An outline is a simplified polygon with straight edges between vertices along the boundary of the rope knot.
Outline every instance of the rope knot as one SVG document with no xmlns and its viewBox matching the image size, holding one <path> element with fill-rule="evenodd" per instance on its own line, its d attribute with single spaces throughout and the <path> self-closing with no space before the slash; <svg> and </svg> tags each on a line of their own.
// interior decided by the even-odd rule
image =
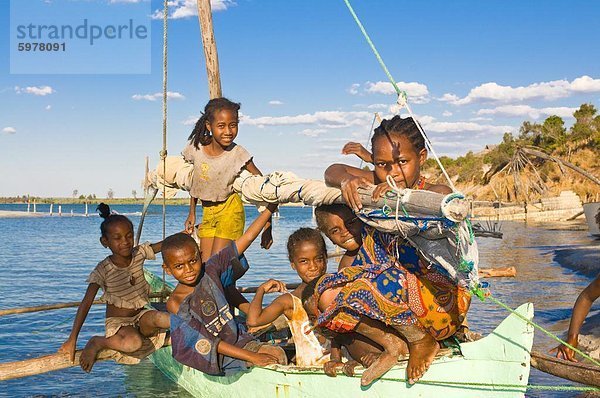
<svg viewBox="0 0 600 398">
<path fill-rule="evenodd" d="M 167 151 L 168 150 L 164 149 L 159 152 L 160 158 L 161 160 L 165 160 L 165 159 L 167 156 Z"/>
</svg>

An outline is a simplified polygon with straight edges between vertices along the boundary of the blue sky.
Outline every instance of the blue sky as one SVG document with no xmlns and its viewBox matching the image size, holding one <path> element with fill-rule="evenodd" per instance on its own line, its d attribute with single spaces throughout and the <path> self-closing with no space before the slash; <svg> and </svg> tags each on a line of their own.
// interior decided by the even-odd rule
<svg viewBox="0 0 600 398">
<path fill-rule="evenodd" d="M 456 156 L 499 142 L 505 131 L 517 132 L 522 120 L 540 121 L 552 114 L 559 114 L 570 127 L 573 110 L 586 101 L 600 108 L 600 31 L 597 24 L 600 3 L 584 1 L 351 1 L 396 81 L 408 92 L 410 105 L 429 135 L 438 154 Z M 320 178 L 329 163 L 344 161 L 358 165 L 358 160 L 340 155 L 341 146 L 350 140 L 366 143 L 374 111 L 385 117 L 393 114 L 396 96 L 342 0 L 300 1 L 262 0 L 213 1 L 213 14 L 224 95 L 242 104 L 242 122 L 236 142 L 246 147 L 255 157 L 255 163 L 264 172 L 287 169 L 307 178 Z M 111 187 L 117 197 L 129 197 L 133 188 L 140 194 L 145 155 L 156 166 L 161 148 L 162 19 L 151 20 L 151 74 L 11 74 L 9 56 L 0 57 L 0 196 L 29 194 L 39 196 L 70 196 L 75 188 L 80 194 L 104 196 Z M 171 0 L 169 24 L 169 87 L 168 154 L 179 154 L 208 97 L 204 60 L 194 0 Z M 0 51 L 7 56 L 11 50 L 9 0 L 0 0 Z M 124 13 L 144 0 L 70 0 Z M 95 54 L 118 64 L 125 56 L 108 45 Z M 151 1 L 147 7 L 156 18 L 163 1 Z M 52 4 L 53 0 L 19 0 Z M 64 62 L 91 62 L 86 58 Z"/>
</svg>

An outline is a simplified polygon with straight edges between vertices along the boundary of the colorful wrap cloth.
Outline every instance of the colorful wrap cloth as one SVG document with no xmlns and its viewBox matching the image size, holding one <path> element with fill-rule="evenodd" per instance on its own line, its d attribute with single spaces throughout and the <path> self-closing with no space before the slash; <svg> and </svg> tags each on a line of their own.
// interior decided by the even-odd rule
<svg viewBox="0 0 600 398">
<path fill-rule="evenodd" d="M 398 236 L 379 231 L 372 227 L 365 225 L 361 234 L 363 243 L 353 265 L 358 266 L 386 263 L 394 265 L 400 273 L 406 290 L 406 303 L 413 317 L 417 319 L 421 326 L 437 340 L 442 340 L 453 335 L 464 320 L 470 305 L 471 296 L 466 288 L 455 283 L 449 276 L 445 269 L 435 264 L 426 264 L 420 257 L 418 251 L 405 240 Z"/>
<path fill-rule="evenodd" d="M 380 321 L 388 325 L 411 325 L 416 324 L 416 319 L 412 317 L 410 309 L 407 304 L 407 291 L 406 280 L 402 272 L 390 263 L 385 264 L 373 264 L 362 266 L 347 267 L 336 273 L 323 275 L 317 284 L 316 289 L 317 294 L 321 295 L 325 290 L 338 287 L 343 287 L 334 300 L 318 317 L 318 325 L 337 332 L 344 333 L 351 332 L 359 322 L 362 315 Z"/>
<path fill-rule="evenodd" d="M 248 265 L 243 256 L 239 256 L 234 242 L 223 250 L 209 258 L 204 266 L 200 281 L 192 293 L 183 300 L 177 315 L 171 315 L 171 336 L 173 357 L 182 364 L 189 366 L 211 375 L 224 375 L 241 371 L 247 368 L 245 361 L 223 356 L 217 352 L 217 346 L 221 340 L 238 347 L 243 348 L 254 339 L 246 331 L 244 327 L 235 321 L 225 295 L 225 288 L 231 285 L 247 271 Z"/>
</svg>

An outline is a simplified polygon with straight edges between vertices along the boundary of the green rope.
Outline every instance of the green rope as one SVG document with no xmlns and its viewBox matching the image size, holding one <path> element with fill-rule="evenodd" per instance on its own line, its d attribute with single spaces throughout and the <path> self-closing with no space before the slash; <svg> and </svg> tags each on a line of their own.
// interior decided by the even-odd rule
<svg viewBox="0 0 600 398">
<path fill-rule="evenodd" d="M 515 389 L 521 390 L 526 389 L 544 390 L 553 391 L 600 391 L 600 388 L 580 386 L 559 386 L 541 385 L 529 384 L 525 385 L 517 384 L 503 384 L 489 383 L 467 382 L 440 381 L 434 380 L 420 380 L 415 383 L 427 385 L 434 385 L 463 386 L 485 388 L 489 388 L 490 390 Z M 407 379 L 397 378 L 389 378 L 383 377 L 378 380 L 394 381 L 407 382 Z"/>
<path fill-rule="evenodd" d="M 344 0 L 344 1 L 353 17 L 371 48 L 380 64 L 394 88 L 400 98 L 402 96 L 402 101 L 397 101 L 399 105 L 406 107 L 412 119 L 416 121 L 416 118 L 413 114 L 408 104 L 408 99 L 405 91 L 400 90 L 388 69 L 382 59 L 369 36 L 349 2 L 349 0 Z M 456 191 L 454 184 L 434 150 L 430 141 L 419 123 L 415 123 L 424 139 L 426 146 L 435 159 L 446 179 L 449 185 L 453 191 Z"/>
<path fill-rule="evenodd" d="M 498 391 L 499 390 L 521 391 L 526 389 L 556 391 L 564 391 L 595 392 L 600 391 L 600 388 L 588 386 L 558 386 L 531 384 L 500 384 L 492 383 L 470 382 L 451 381 L 439 380 L 425 380 L 421 379 L 414 384 L 433 385 L 454 387 L 473 387 L 482 389 Z M 376 380 L 400 382 L 408 382 L 408 379 L 402 378 L 385 377 L 385 376 Z M 302 374 L 307 374 L 322 375 L 322 372 L 309 371 L 307 372 L 302 372 Z M 351 377 L 360 378 L 361 374 L 356 374 Z"/>
<path fill-rule="evenodd" d="M 53 329 L 59 326 L 61 326 L 68 323 L 68 322 L 72 321 L 76 314 L 77 313 L 73 313 L 73 314 L 65 318 L 64 319 L 53 324 L 48 326 L 31 332 L 33 334 L 39 334 L 42 332 Z"/>
<path fill-rule="evenodd" d="M 528 319 L 494 297 L 490 294 L 486 294 L 481 288 L 472 288 L 472 293 L 479 297 L 481 301 L 485 301 L 486 298 L 510 312 L 542 332 L 551 338 L 564 345 L 579 354 L 583 357 L 587 359 L 597 366 L 600 366 L 600 362 L 596 360 L 582 351 L 573 346 L 568 343 L 536 323 Z"/>
<path fill-rule="evenodd" d="M 387 68 L 384 62 L 365 29 L 353 9 L 348 0 L 344 0 L 349 10 L 364 36 L 375 55 L 382 68 L 393 86 L 398 95 L 401 96 L 406 100 L 407 99 L 407 95 L 405 91 L 400 90 L 391 74 Z"/>
</svg>

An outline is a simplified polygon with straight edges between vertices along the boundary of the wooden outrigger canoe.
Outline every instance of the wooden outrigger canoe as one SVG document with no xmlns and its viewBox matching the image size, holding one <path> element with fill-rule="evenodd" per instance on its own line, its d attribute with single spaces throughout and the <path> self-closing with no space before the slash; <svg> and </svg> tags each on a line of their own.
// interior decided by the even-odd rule
<svg viewBox="0 0 600 398">
<path fill-rule="evenodd" d="M 312 397 L 345 398 L 357 396 L 374 397 L 392 396 L 411 397 L 428 397 L 436 395 L 446 398 L 457 397 L 523 397 L 528 383 L 530 370 L 530 353 L 533 341 L 533 327 L 512 313 L 491 333 L 478 341 L 460 344 L 460 352 L 447 353 L 434 361 L 421 383 L 410 386 L 405 382 L 406 361 L 402 361 L 379 380 L 367 388 L 361 388 L 359 378 L 362 371 L 357 369 L 357 377 L 347 377 L 342 374 L 335 378 L 326 376 L 321 368 L 303 368 L 273 365 L 266 367 L 255 367 L 232 376 L 211 376 L 181 364 L 173 359 L 171 347 L 164 347 L 153 354 L 150 358 L 157 368 L 192 394 L 196 396 L 227 397 L 242 396 L 246 398 L 259 397 L 303 398 Z M 518 307 L 517 312 L 528 319 L 533 318 L 533 305 L 529 303 Z M 156 276 L 148 273 L 147 278 L 154 291 L 162 289 L 163 282 Z"/>
</svg>

